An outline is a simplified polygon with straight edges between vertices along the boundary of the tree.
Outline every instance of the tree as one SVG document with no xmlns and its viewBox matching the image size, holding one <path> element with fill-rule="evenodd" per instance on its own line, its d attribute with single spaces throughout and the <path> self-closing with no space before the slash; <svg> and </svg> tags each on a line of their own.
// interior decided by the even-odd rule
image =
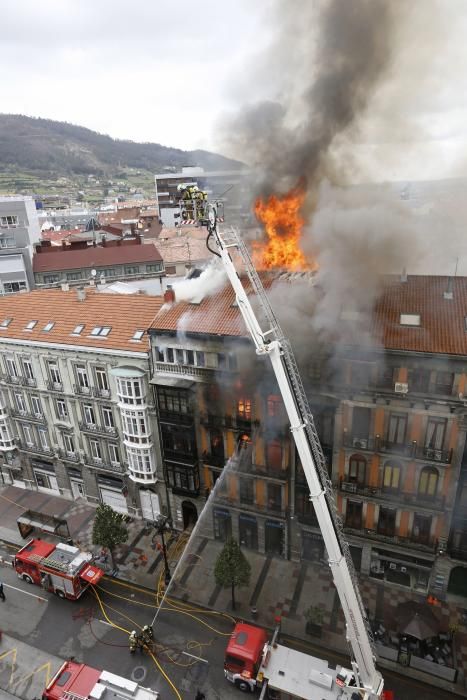
<svg viewBox="0 0 467 700">
<path fill-rule="evenodd" d="M 229 538 L 226 542 L 216 561 L 214 572 L 216 583 L 225 588 L 231 587 L 232 603 L 232 609 L 235 610 L 235 588 L 249 585 L 251 572 L 251 567 L 240 548 L 238 544 L 233 538 Z"/>
<path fill-rule="evenodd" d="M 109 549 L 112 561 L 114 567 L 114 556 L 113 554 L 115 547 L 127 541 L 128 537 L 128 531 L 122 520 L 121 514 L 116 513 L 109 505 L 101 504 L 97 507 L 93 526 L 92 539 L 93 543 Z"/>
</svg>

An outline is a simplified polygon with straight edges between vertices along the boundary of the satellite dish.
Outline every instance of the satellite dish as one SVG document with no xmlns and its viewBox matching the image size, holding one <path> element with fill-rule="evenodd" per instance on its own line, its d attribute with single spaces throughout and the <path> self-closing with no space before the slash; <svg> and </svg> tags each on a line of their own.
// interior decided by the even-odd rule
<svg viewBox="0 0 467 700">
<path fill-rule="evenodd" d="M 92 269 L 91 272 L 92 277 L 95 278 L 97 274 L 97 273 L 96 269 Z"/>
</svg>

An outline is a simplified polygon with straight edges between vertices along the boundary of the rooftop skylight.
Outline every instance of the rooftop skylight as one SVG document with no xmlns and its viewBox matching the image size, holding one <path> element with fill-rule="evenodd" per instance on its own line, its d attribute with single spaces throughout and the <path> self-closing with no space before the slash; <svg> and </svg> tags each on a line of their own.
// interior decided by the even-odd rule
<svg viewBox="0 0 467 700">
<path fill-rule="evenodd" d="M 85 324 L 78 324 L 74 329 L 72 332 L 72 335 L 80 335 L 83 330 L 85 326 Z"/>
<path fill-rule="evenodd" d="M 54 327 L 55 323 L 56 322 L 50 321 L 43 327 L 45 328 L 41 329 L 46 332 L 49 332 Z"/>
<path fill-rule="evenodd" d="M 145 331 L 143 330 L 136 330 L 133 335 L 131 339 L 131 340 L 140 341 L 144 335 Z"/>
<path fill-rule="evenodd" d="M 111 331 L 111 327 L 102 327 L 98 326 L 93 328 L 91 332 L 91 336 L 98 337 L 107 337 Z"/>
<path fill-rule="evenodd" d="M 7 328 L 11 322 L 13 320 L 10 318 L 5 318 L 4 320 L 0 322 L 0 328 Z"/>
<path fill-rule="evenodd" d="M 400 313 L 400 325 L 409 326 L 420 326 L 421 320 L 420 314 L 414 314 L 410 313 L 406 314 Z"/>
<path fill-rule="evenodd" d="M 37 320 L 32 320 L 26 325 L 25 330 L 29 331 L 34 329 L 38 322 Z"/>
</svg>

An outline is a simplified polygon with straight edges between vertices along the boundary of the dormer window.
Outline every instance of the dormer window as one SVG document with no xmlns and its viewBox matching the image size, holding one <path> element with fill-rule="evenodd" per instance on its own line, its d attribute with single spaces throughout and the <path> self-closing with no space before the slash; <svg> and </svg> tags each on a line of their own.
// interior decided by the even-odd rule
<svg viewBox="0 0 467 700">
<path fill-rule="evenodd" d="M 416 327 L 421 325 L 421 319 L 420 314 L 416 314 L 410 313 L 405 314 L 401 313 L 400 316 L 400 325 L 407 326 L 411 326 Z"/>
<path fill-rule="evenodd" d="M 85 326 L 85 324 L 78 324 L 74 329 L 72 333 L 72 335 L 80 335 L 82 332 Z"/>
<path fill-rule="evenodd" d="M 42 330 L 45 332 L 48 332 L 54 328 L 55 322 L 51 321 L 47 323 Z"/>
<path fill-rule="evenodd" d="M 0 328 L 7 328 L 10 324 L 12 320 L 11 318 L 5 318 L 4 320 L 0 322 Z"/>
<path fill-rule="evenodd" d="M 28 323 L 25 328 L 25 330 L 30 331 L 32 331 L 37 324 L 38 322 L 37 320 L 33 320 L 29 322 Z"/>
</svg>

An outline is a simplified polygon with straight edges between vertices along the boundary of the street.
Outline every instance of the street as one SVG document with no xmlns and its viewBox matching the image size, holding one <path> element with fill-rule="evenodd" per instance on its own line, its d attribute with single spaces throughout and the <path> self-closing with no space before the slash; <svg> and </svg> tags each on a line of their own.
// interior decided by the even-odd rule
<svg viewBox="0 0 467 700">
<path fill-rule="evenodd" d="M 62 600 L 36 587 L 19 580 L 11 568 L 5 565 L 0 569 L 7 601 L 0 604 L 0 627 L 5 634 L 18 642 L 6 644 L 5 637 L 0 646 L 0 687 L 28 700 L 37 697 L 60 664 L 58 657 L 66 659 L 72 656 L 78 661 L 125 676 L 158 690 L 163 700 L 176 696 L 158 667 L 158 663 L 184 700 L 194 698 L 198 688 L 205 693 L 207 700 L 242 698 L 241 692 L 225 681 L 223 674 L 223 652 L 233 623 L 226 616 L 191 608 L 189 603 L 172 600 L 166 601 L 154 624 L 156 643 L 155 661 L 146 653 L 129 654 L 127 639 L 129 630 L 151 623 L 157 611 L 155 593 L 115 579 L 105 579 L 96 591 L 97 597 L 89 590 L 78 602 Z M 397 700 L 436 700 L 451 698 L 451 694 L 400 676 L 385 672 L 385 686 L 394 690 Z M 319 649 L 291 642 L 291 646 L 319 655 Z M 8 561 L 13 551 L 0 546 L 0 555 Z M 320 654 L 331 660 L 342 660 L 324 651 Z M 41 652 L 30 651 L 28 644 Z"/>
</svg>

